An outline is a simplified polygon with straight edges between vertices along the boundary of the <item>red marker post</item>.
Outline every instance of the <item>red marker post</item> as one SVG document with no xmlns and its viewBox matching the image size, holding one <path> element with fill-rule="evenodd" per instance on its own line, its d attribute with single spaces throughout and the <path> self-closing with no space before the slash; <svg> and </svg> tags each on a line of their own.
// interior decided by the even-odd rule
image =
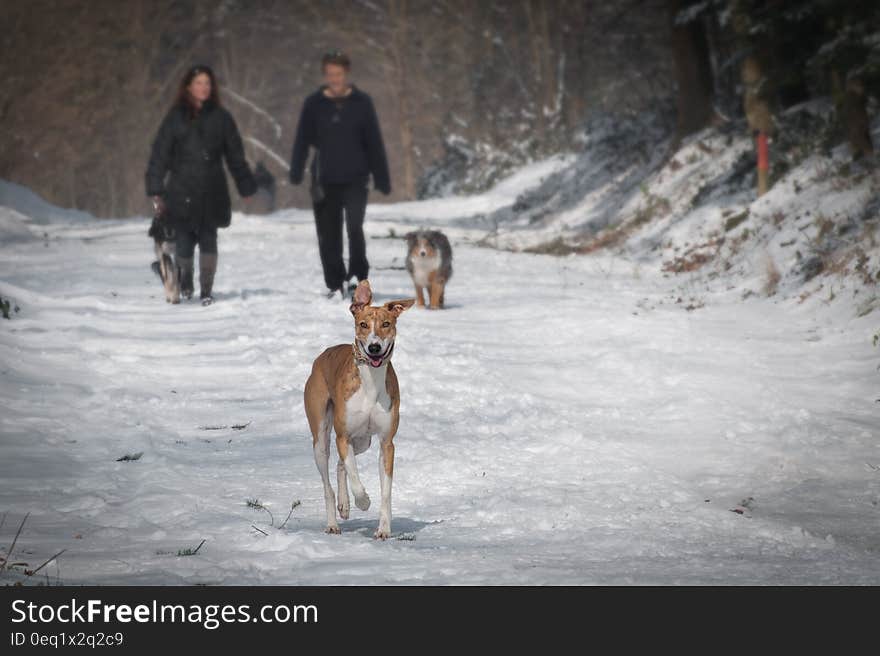
<svg viewBox="0 0 880 656">
<path fill-rule="evenodd" d="M 768 191 L 769 169 L 769 146 L 767 133 L 759 132 L 756 138 L 757 154 L 757 160 L 758 196 L 762 196 Z"/>
</svg>

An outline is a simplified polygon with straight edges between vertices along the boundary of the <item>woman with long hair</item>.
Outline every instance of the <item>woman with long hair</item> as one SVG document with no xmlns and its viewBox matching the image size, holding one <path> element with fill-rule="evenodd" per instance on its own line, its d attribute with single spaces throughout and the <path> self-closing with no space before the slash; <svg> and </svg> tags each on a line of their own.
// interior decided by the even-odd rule
<svg viewBox="0 0 880 656">
<path fill-rule="evenodd" d="M 218 88 L 213 71 L 208 66 L 200 65 L 190 69 L 182 78 L 175 103 L 165 117 L 154 141 L 146 174 L 146 192 L 152 199 L 156 213 L 166 215 L 176 234 L 175 258 L 179 274 L 181 297 L 191 299 L 194 292 L 194 255 L 196 244 L 199 249 L 200 288 L 202 305 L 213 303 L 212 291 L 218 256 L 217 229 L 229 226 L 231 219 L 231 202 L 223 167 L 224 158 L 241 197 L 248 198 L 256 192 L 257 186 L 245 156 L 242 140 L 233 117 L 220 103 Z"/>
</svg>

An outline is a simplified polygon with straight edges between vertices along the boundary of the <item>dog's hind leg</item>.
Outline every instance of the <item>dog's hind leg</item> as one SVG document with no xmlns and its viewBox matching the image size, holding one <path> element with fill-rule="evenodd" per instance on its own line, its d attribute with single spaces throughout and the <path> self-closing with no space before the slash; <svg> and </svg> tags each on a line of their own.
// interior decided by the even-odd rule
<svg viewBox="0 0 880 656">
<path fill-rule="evenodd" d="M 354 448 L 349 443 L 348 437 L 337 428 L 336 442 L 340 459 L 343 463 L 355 498 L 355 504 L 360 510 L 365 511 L 370 508 L 370 499 L 359 477 L 355 456 Z"/>
<path fill-rule="evenodd" d="M 337 508 L 340 517 L 344 520 L 350 519 L 350 498 L 348 488 L 346 471 L 344 462 L 340 460 L 337 465 L 338 499 Z"/>
<path fill-rule="evenodd" d="M 322 479 L 327 517 L 327 522 L 326 533 L 337 534 L 341 532 L 336 520 L 336 502 L 333 490 L 330 483 L 329 466 L 329 424 L 322 422 L 317 438 L 314 443 L 314 454 L 317 467 Z"/>
<path fill-rule="evenodd" d="M 423 288 L 417 284 L 415 285 L 416 301 L 417 306 L 421 307 L 425 307 L 425 302 L 423 294 Z"/>
<path fill-rule="evenodd" d="M 333 490 L 330 483 L 329 464 L 329 447 L 331 423 L 333 412 L 333 405 L 329 398 L 325 383 L 320 375 L 316 375 L 314 371 L 306 383 L 304 394 L 306 413 L 313 439 L 313 449 L 316 465 L 322 480 L 327 520 L 326 532 L 336 534 L 341 533 L 336 518 L 336 502 Z"/>
</svg>

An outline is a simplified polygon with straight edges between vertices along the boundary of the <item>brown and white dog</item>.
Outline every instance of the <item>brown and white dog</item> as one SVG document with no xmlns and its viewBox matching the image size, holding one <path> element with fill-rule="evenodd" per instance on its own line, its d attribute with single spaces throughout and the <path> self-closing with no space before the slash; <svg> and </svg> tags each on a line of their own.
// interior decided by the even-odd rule
<svg viewBox="0 0 880 656">
<path fill-rule="evenodd" d="M 440 231 L 419 230 L 405 235 L 408 247 L 406 267 L 412 278 L 415 287 L 417 305 L 424 307 L 423 289 L 428 289 L 430 309 L 443 308 L 445 301 L 445 286 L 452 274 L 452 249 L 447 237 Z"/>
<path fill-rule="evenodd" d="M 400 398 L 397 378 L 391 362 L 396 336 L 396 321 L 400 314 L 413 305 L 414 299 L 391 301 L 379 307 L 371 307 L 372 293 L 368 281 L 361 281 L 354 292 L 350 310 L 355 320 L 355 338 L 353 344 L 343 344 L 328 348 L 315 360 L 304 390 L 305 409 L 313 439 L 314 456 L 324 487 L 328 533 L 341 533 L 336 518 L 337 509 L 342 519 L 349 519 L 350 504 L 348 488 L 350 482 L 357 507 L 364 511 L 370 507 L 370 499 L 358 475 L 355 457 L 370 446 L 372 435 L 378 434 L 380 441 L 380 466 L 381 502 L 378 527 L 374 537 L 385 540 L 391 534 L 391 493 L 394 458 L 393 439 L 398 428 Z M 339 460 L 337 467 L 338 505 L 329 478 L 329 444 L 331 427 L 334 431 Z"/>
</svg>

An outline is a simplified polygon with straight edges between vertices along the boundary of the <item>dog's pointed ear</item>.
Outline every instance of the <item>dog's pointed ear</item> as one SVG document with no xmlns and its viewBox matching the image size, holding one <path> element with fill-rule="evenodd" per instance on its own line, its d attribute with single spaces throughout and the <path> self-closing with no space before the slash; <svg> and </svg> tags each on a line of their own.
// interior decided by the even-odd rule
<svg viewBox="0 0 880 656">
<path fill-rule="evenodd" d="M 404 311 L 413 306 L 415 302 L 415 299 L 405 299 L 401 300 L 396 300 L 385 303 L 384 308 L 392 313 L 397 317 Z"/>
<path fill-rule="evenodd" d="M 372 294 L 369 282 L 365 280 L 360 281 L 354 293 L 350 309 L 351 313 L 356 316 L 364 307 L 370 305 L 372 298 Z"/>
</svg>

